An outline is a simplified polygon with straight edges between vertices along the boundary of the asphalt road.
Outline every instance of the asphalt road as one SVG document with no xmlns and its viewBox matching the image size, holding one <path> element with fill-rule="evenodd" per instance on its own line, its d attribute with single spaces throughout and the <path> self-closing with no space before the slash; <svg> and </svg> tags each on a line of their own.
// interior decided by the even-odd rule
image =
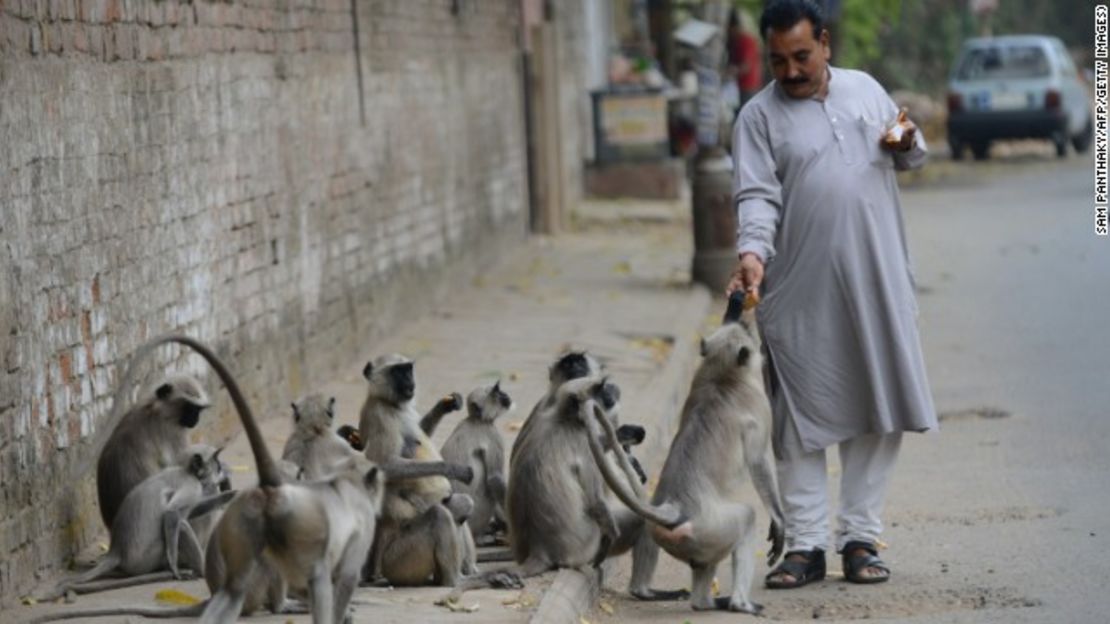
<svg viewBox="0 0 1110 624">
<path fill-rule="evenodd" d="M 920 326 L 932 388 L 942 420 L 940 433 L 907 436 L 888 500 L 884 557 L 895 571 L 891 582 L 880 586 L 851 586 L 839 577 L 839 558 L 830 559 L 831 579 L 799 590 L 771 592 L 757 585 L 754 595 L 769 619 L 793 621 L 869 619 L 904 622 L 1110 622 L 1110 588 L 1102 587 L 1110 575 L 1110 408 L 1110 239 L 1094 235 L 1093 159 L 1073 155 L 1064 162 L 1036 149 L 985 163 L 936 163 L 954 175 L 903 191 L 906 225 L 919 288 Z M 622 573 L 611 581 L 593 622 L 737 622 L 735 614 L 696 614 L 684 603 L 639 604 L 625 597 Z M 655 581 L 659 587 L 689 586 L 688 572 L 664 555 Z M 724 592 L 728 587 L 727 563 L 717 570 Z M 833 465 L 830 480 L 840 475 Z M 767 571 L 759 564 L 758 579 Z"/>
</svg>

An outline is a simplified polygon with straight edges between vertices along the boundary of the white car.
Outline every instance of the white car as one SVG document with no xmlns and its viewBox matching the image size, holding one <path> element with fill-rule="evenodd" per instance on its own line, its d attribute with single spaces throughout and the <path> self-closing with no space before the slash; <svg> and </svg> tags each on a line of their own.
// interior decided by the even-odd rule
<svg viewBox="0 0 1110 624">
<path fill-rule="evenodd" d="M 969 147 L 976 159 L 988 159 L 991 141 L 1003 139 L 1042 138 L 1052 140 L 1059 157 L 1066 157 L 1068 142 L 1079 153 L 1089 150 L 1093 137 L 1092 98 L 1064 45 L 1058 38 L 1044 35 L 1016 35 L 966 40 L 950 75 L 948 94 L 948 139 L 953 159 L 961 159 L 965 147 Z"/>
</svg>

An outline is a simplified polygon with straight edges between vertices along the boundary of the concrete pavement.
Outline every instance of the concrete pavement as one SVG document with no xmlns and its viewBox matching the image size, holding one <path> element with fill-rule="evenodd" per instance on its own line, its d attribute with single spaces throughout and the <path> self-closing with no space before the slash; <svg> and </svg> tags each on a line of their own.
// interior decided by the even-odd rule
<svg viewBox="0 0 1110 624">
<path fill-rule="evenodd" d="M 688 221 L 688 202 L 664 204 L 605 202 L 583 204 L 575 218 L 579 232 L 553 239 L 534 238 L 468 284 L 458 284 L 452 297 L 429 310 L 415 311 L 412 320 L 379 344 L 366 345 L 363 358 L 351 363 L 316 391 L 337 397 L 338 422 L 354 424 L 366 389 L 360 372 L 367 359 L 386 352 L 401 352 L 415 359 L 419 406 L 422 410 L 450 391 L 465 393 L 497 378 L 516 403 L 516 410 L 499 423 L 508 441 L 546 387 L 546 366 L 566 347 L 587 348 L 602 360 L 622 390 L 623 421 L 644 424 L 649 437 L 638 453 L 648 467 L 658 469 L 696 361 L 698 331 L 720 315 L 706 289 L 688 284 L 692 237 Z M 446 592 L 441 588 L 401 589 L 360 589 L 356 595 L 355 622 L 476 622 L 577 621 L 598 591 L 596 576 L 564 571 L 529 581 L 524 591 L 483 590 L 466 593 L 461 605 L 478 609 L 470 613 L 454 613 L 433 603 Z M 74 605 L 42 605 L 13 609 L 14 621 L 49 612 L 114 605 L 155 605 L 154 592 L 172 587 L 202 599 L 208 594 L 202 581 L 161 583 L 78 598 Z M 238 436 L 225 452 L 237 487 L 248 487 L 255 482 L 253 463 L 244 436 Z M 262 427 L 272 452 L 279 454 L 291 427 L 290 413 L 266 414 Z M 434 438 L 438 445 L 444 441 L 462 415 L 447 417 Z M 259 622 L 309 622 L 309 616 L 263 616 L 250 619 Z M 607 584 L 623 591 L 621 563 Z M 118 617 L 87 621 L 121 621 Z"/>
</svg>

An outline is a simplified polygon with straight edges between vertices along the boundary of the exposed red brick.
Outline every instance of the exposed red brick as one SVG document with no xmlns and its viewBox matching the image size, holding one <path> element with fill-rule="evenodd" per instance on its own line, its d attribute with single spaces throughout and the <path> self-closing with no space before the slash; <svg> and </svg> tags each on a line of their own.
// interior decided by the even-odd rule
<svg viewBox="0 0 1110 624">
<path fill-rule="evenodd" d="M 72 368 L 72 364 L 71 357 L 68 351 L 59 355 L 59 365 L 63 383 L 68 385 L 73 381 Z"/>
<path fill-rule="evenodd" d="M 122 16 L 122 12 L 120 4 L 120 0 L 108 0 L 105 15 L 107 22 L 111 23 L 119 20 Z"/>
</svg>

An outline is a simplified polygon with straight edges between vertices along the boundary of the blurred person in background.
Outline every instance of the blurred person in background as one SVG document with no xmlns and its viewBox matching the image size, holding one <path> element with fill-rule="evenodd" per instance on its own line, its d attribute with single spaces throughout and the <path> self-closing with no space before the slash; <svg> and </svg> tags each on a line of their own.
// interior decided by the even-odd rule
<svg viewBox="0 0 1110 624">
<path fill-rule="evenodd" d="M 739 92 L 739 106 L 737 110 L 749 101 L 763 86 L 762 62 L 763 63 L 761 45 L 752 19 L 746 11 L 734 9 L 730 12 L 728 26 L 728 44 L 729 64 Z"/>
</svg>

